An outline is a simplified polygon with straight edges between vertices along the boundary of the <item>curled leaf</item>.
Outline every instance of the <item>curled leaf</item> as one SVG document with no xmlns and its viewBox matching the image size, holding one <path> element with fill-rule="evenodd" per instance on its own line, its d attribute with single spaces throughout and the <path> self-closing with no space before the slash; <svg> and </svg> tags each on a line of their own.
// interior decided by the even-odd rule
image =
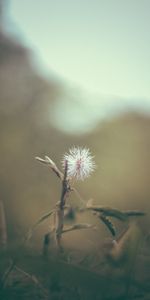
<svg viewBox="0 0 150 300">
<path fill-rule="evenodd" d="M 102 215 L 99 216 L 99 217 L 107 227 L 113 236 L 117 235 L 116 234 L 116 230 L 115 227 L 112 222 L 111 222 L 109 218 L 102 214 Z"/>
</svg>

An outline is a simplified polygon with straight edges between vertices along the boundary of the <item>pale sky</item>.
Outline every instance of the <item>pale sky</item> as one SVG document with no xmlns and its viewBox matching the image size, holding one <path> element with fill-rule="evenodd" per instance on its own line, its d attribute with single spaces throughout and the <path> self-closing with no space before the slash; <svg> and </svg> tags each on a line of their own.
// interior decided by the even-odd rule
<svg viewBox="0 0 150 300">
<path fill-rule="evenodd" d="M 143 105 L 146 109 L 150 107 L 150 0 L 31 0 L 10 0 L 9 10 L 11 18 L 19 29 L 22 38 L 37 53 L 43 69 L 45 68 L 46 72 L 53 72 L 59 76 L 69 84 L 76 86 L 88 92 L 98 95 L 107 95 L 113 102 L 115 97 L 120 97 L 122 102 L 139 106 Z M 92 101 L 97 101 L 98 97 L 93 97 Z"/>
</svg>

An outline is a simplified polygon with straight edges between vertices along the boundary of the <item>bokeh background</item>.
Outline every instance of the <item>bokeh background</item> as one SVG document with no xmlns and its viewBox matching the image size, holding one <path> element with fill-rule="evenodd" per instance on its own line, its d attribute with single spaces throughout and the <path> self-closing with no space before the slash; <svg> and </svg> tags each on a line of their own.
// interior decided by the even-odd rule
<svg viewBox="0 0 150 300">
<path fill-rule="evenodd" d="M 42 0 L 35 1 L 23 0 L 0 0 L 0 137 L 1 141 L 0 152 L 0 193 L 6 210 L 9 239 L 13 239 L 21 235 L 44 213 L 51 208 L 59 198 L 61 187 L 59 181 L 52 172 L 42 165 L 35 161 L 34 157 L 48 155 L 61 167 L 61 160 L 64 153 L 73 145 L 88 146 L 94 156 L 97 167 L 92 176 L 83 182 L 78 182 L 76 186 L 85 200 L 93 198 L 95 203 L 113 206 L 122 209 L 141 209 L 147 212 L 147 216 L 140 222 L 145 234 L 149 232 L 150 188 L 150 78 L 149 74 L 150 64 L 150 38 L 149 34 L 150 20 L 149 16 L 150 4 L 148 0 L 129 1 L 117 0 L 76 0 L 50 1 Z M 74 247 L 78 245 L 81 238 L 86 248 L 91 239 L 91 231 L 69 234 L 65 239 L 66 244 L 72 243 Z M 107 230 L 100 222 L 99 232 L 95 234 L 96 238 L 102 239 L 108 236 Z M 90 213 L 79 217 L 80 221 L 95 222 Z M 40 242 L 42 233 L 47 230 L 47 224 L 43 224 L 37 233 Z M 72 194 L 71 201 L 75 206 L 81 203 L 76 196 Z"/>
</svg>

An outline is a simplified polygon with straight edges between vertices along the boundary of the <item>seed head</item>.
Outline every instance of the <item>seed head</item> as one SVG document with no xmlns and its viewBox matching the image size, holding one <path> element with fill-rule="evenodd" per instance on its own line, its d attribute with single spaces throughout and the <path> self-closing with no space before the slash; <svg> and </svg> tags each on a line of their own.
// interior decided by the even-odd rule
<svg viewBox="0 0 150 300">
<path fill-rule="evenodd" d="M 64 155 L 63 162 L 63 168 L 65 168 L 66 162 L 67 161 L 68 168 L 67 173 L 67 174 L 70 178 L 74 178 L 78 180 L 83 180 L 91 174 L 91 172 L 93 172 L 95 168 L 95 164 L 93 160 L 93 156 L 91 156 L 89 149 L 80 147 L 74 147 L 69 150 L 69 153 L 67 153 Z"/>
</svg>

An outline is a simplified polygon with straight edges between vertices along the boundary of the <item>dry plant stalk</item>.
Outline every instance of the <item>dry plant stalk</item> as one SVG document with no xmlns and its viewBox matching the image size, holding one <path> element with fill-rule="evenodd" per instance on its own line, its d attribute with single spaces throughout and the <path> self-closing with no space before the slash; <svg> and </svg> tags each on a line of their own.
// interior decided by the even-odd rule
<svg viewBox="0 0 150 300">
<path fill-rule="evenodd" d="M 48 246 L 50 242 L 50 237 L 53 231 L 55 238 L 58 251 L 62 251 L 61 238 L 62 240 L 62 234 L 74 230 L 85 229 L 93 227 L 92 225 L 88 224 L 75 224 L 68 228 L 64 228 L 64 221 L 66 204 L 66 200 L 72 190 L 73 191 L 78 192 L 73 188 L 71 187 L 71 183 L 72 178 L 76 179 L 80 179 L 82 180 L 89 175 L 89 173 L 93 171 L 94 165 L 92 161 L 92 157 L 88 149 L 77 148 L 73 147 L 75 148 L 70 149 L 70 153 L 64 156 L 64 173 L 61 172 L 53 161 L 47 156 L 43 159 L 39 157 L 35 157 L 38 161 L 47 165 L 48 165 L 61 181 L 62 183 L 62 188 L 60 200 L 61 201 L 57 202 L 55 208 L 40 218 L 29 232 L 28 237 L 30 238 L 34 229 L 42 222 L 49 217 L 53 215 L 54 217 L 54 230 L 53 230 L 45 235 L 43 251 L 44 255 L 47 255 Z M 82 203 L 83 206 L 83 200 Z M 81 201 L 81 196 L 80 199 Z M 84 205 L 85 207 L 85 202 Z"/>
<path fill-rule="evenodd" d="M 65 170 L 64 174 L 60 171 L 54 162 L 47 156 L 45 156 L 45 159 L 39 158 L 41 157 L 36 157 L 37 160 L 41 162 L 50 166 L 54 173 L 58 176 L 62 183 L 62 190 L 61 194 L 60 201 L 56 203 L 56 206 L 54 210 L 50 211 L 50 213 L 46 214 L 41 218 L 39 220 L 35 225 L 34 227 L 46 219 L 51 215 L 53 215 L 55 216 L 54 221 L 55 219 L 54 229 L 55 233 L 55 237 L 57 246 L 60 251 L 62 250 L 61 243 L 61 239 L 63 231 L 64 223 L 64 212 L 66 201 L 67 194 L 71 191 L 68 179 L 67 178 L 67 172 L 68 166 L 66 162 Z M 44 255 L 47 255 L 47 249 L 49 244 L 50 238 L 50 233 L 48 233 L 45 235 L 44 242 L 44 250 L 43 248 Z"/>
<path fill-rule="evenodd" d="M 5 213 L 4 206 L 2 201 L 0 201 L 0 246 L 1 248 L 5 248 L 7 244 L 7 231 L 6 218 Z"/>
<path fill-rule="evenodd" d="M 61 237 L 63 232 L 64 222 L 64 212 L 66 201 L 67 194 L 69 193 L 70 189 L 69 183 L 67 179 L 67 175 L 68 165 L 66 161 L 66 163 L 64 177 L 62 181 L 62 189 L 60 201 L 57 205 L 56 214 L 55 235 L 57 245 L 60 250 L 62 249 L 61 246 Z"/>
<path fill-rule="evenodd" d="M 15 260 L 11 260 L 8 267 L 4 273 L 0 281 L 0 288 L 5 288 L 5 287 L 7 284 L 7 280 L 12 271 L 14 270 L 16 262 L 16 258 Z"/>
</svg>

